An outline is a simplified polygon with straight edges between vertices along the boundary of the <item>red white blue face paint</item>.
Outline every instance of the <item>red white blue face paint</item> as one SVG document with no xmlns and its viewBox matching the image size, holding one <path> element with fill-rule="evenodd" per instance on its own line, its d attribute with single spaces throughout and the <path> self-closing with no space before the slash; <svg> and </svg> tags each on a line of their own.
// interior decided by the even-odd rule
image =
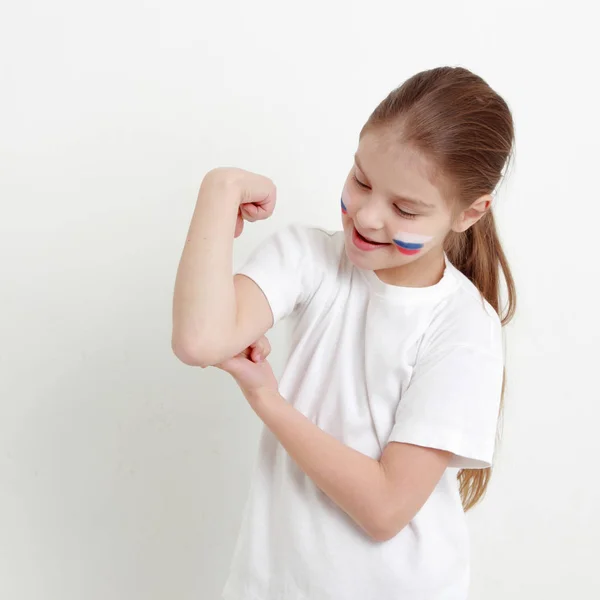
<svg viewBox="0 0 600 600">
<path fill-rule="evenodd" d="M 427 236 L 406 232 L 399 232 L 394 236 L 393 240 L 396 247 L 402 254 L 409 255 L 414 255 L 420 252 L 426 243 L 433 239 L 432 236 Z"/>
<path fill-rule="evenodd" d="M 341 209 L 343 214 L 347 216 L 347 208 L 349 199 L 349 195 L 346 189 L 346 187 L 343 188 L 341 199 Z"/>
<path fill-rule="evenodd" d="M 341 203 L 341 209 L 343 214 L 347 215 L 347 208 L 343 200 L 343 198 L 342 196 Z"/>
</svg>

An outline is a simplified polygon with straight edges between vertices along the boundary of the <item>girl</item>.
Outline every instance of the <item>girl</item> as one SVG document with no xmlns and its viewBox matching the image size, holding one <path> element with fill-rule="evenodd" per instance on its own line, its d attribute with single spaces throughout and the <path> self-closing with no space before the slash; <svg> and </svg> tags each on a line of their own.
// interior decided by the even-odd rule
<svg viewBox="0 0 600 600">
<path fill-rule="evenodd" d="M 222 596 L 227 600 L 459 600 L 467 597 L 469 580 L 469 537 L 464 513 L 481 499 L 489 482 L 503 388 L 502 327 L 514 313 L 515 299 L 513 280 L 497 236 L 492 209 L 492 195 L 513 148 L 513 123 L 507 103 L 480 78 L 466 69 L 446 67 L 418 73 L 384 99 L 362 128 L 353 164 L 341 194 L 342 231 L 333 232 L 291 224 L 262 243 L 234 277 L 231 266 L 233 238 L 242 233 L 243 223 L 271 216 L 277 193 L 270 179 L 238 169 L 214 169 L 203 180 L 176 279 L 174 299 L 173 350 L 185 364 L 220 367 L 232 375 L 264 425 L 256 467 L 230 574 Z M 265 358 L 271 349 L 263 334 L 284 316 L 293 318 L 293 348 L 279 384 Z M 500 270 L 507 284 L 508 306 L 502 318 L 499 314 Z"/>
</svg>

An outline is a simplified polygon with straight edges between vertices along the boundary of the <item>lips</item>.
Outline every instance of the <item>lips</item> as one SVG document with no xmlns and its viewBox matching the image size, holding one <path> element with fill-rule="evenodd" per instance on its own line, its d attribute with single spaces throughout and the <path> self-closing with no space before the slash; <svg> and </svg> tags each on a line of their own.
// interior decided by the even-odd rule
<svg viewBox="0 0 600 600">
<path fill-rule="evenodd" d="M 365 236 L 355 227 L 356 230 L 359 236 L 360 237 L 364 239 L 366 241 L 372 244 L 381 245 L 387 245 L 387 243 L 378 242 L 371 239 Z"/>
</svg>

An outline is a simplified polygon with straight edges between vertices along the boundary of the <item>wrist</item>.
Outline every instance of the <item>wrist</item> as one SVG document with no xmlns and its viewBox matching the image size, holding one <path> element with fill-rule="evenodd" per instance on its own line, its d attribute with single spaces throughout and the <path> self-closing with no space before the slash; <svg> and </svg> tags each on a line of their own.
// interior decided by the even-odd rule
<svg viewBox="0 0 600 600">
<path fill-rule="evenodd" d="M 280 395 L 278 391 L 271 388 L 260 387 L 252 391 L 247 394 L 247 400 L 252 407 L 257 413 L 261 413 L 264 409 L 282 402 L 285 402 L 284 398 Z"/>
<path fill-rule="evenodd" d="M 233 204 L 237 207 L 241 204 L 243 193 L 243 187 L 241 183 L 241 177 L 237 174 L 235 170 L 224 168 L 217 168 L 208 172 L 202 181 L 199 194 L 209 200 L 213 200 L 221 203 L 225 202 Z"/>
</svg>

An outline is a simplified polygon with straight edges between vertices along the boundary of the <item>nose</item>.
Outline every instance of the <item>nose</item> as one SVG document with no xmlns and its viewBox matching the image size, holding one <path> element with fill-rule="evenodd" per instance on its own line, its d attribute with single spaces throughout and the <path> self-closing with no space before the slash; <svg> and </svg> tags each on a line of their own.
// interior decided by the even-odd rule
<svg viewBox="0 0 600 600">
<path fill-rule="evenodd" d="M 377 206 L 377 203 L 372 199 L 364 200 L 360 207 L 355 211 L 355 219 L 360 228 L 364 231 L 371 230 L 379 230 L 383 228 L 384 224 L 381 211 Z"/>
</svg>

